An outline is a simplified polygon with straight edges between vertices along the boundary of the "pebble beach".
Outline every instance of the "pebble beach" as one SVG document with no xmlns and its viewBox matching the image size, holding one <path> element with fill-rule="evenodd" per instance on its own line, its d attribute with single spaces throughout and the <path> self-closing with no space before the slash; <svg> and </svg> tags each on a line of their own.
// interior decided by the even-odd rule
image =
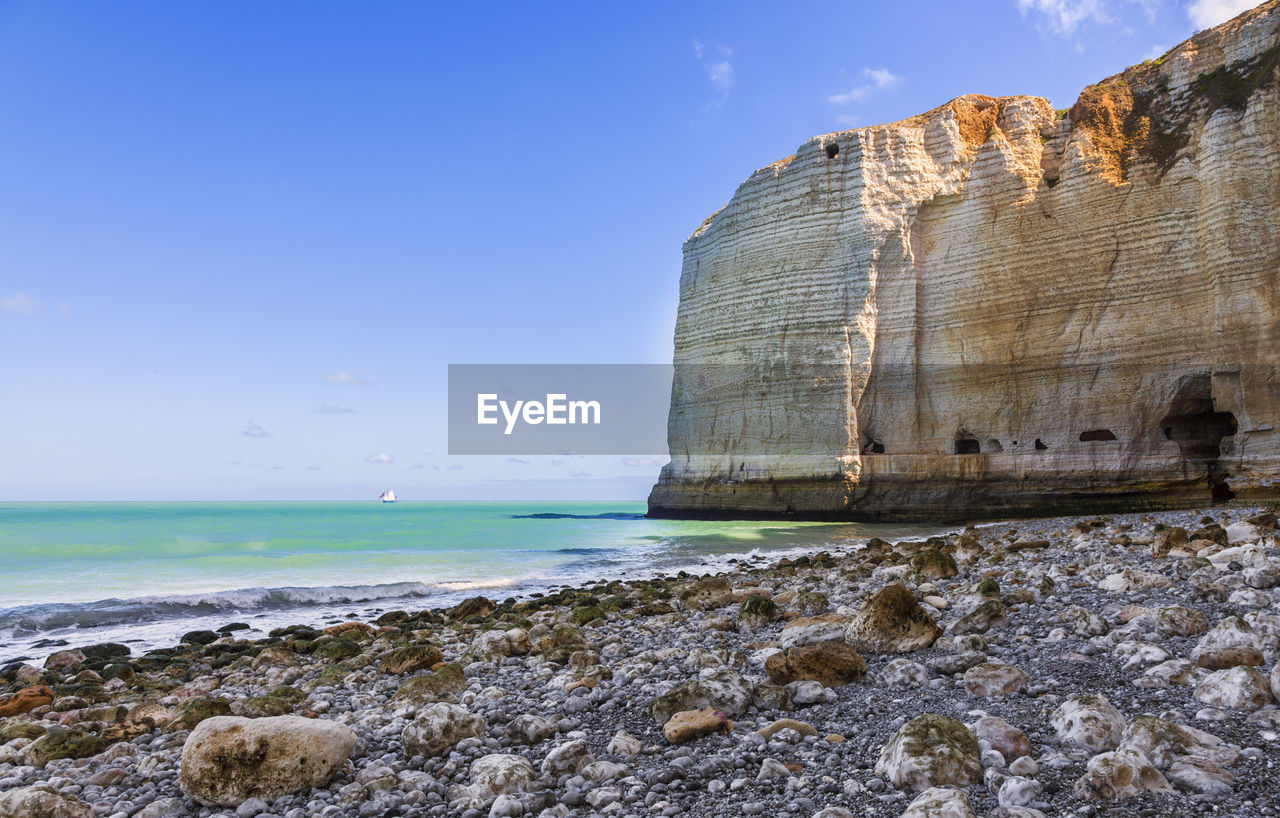
<svg viewBox="0 0 1280 818">
<path fill-rule="evenodd" d="M 87 818 L 378 816 L 841 816 L 1280 815 L 1280 668 L 1280 555 L 1275 514 L 1264 508 L 1219 509 L 1010 522 L 899 542 L 869 538 L 846 550 L 739 563 L 722 573 L 605 582 L 507 600 L 472 597 L 448 609 L 386 611 L 374 618 L 298 623 L 246 640 L 241 622 L 184 635 L 180 644 L 137 655 L 121 644 L 81 645 L 0 668 L 0 815 Z"/>
</svg>

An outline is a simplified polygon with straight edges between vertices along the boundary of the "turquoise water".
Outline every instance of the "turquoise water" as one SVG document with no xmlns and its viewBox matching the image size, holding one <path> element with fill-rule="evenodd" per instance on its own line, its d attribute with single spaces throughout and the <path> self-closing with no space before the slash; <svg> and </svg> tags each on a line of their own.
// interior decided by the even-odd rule
<svg viewBox="0 0 1280 818">
<path fill-rule="evenodd" d="M 923 527 L 840 524 L 647 520 L 642 503 L 25 503 L 0 505 L 0 659 L 46 652 L 50 640 L 77 644 L 134 639 L 139 647 L 167 643 L 183 631 L 242 619 L 263 630 L 277 622 L 321 621 L 349 613 L 444 605 L 478 592 L 499 599 L 595 578 L 635 577 L 686 569 L 715 570 L 732 558 L 769 553 L 852 547 L 870 535 L 891 538 L 932 533 Z"/>
</svg>

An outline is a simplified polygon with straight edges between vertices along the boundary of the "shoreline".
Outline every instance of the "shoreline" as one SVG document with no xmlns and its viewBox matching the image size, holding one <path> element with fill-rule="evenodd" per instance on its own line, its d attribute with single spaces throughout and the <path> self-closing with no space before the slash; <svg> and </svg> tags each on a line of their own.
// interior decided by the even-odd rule
<svg viewBox="0 0 1280 818">
<path fill-rule="evenodd" d="M 662 555 L 660 569 L 645 561 L 651 558 L 645 551 L 624 552 L 612 547 L 585 547 L 575 552 L 576 561 L 557 566 L 557 572 L 544 576 L 484 577 L 376 582 L 367 584 L 216 588 L 167 594 L 154 593 L 80 601 L 45 602 L 0 608 L 0 667 L 15 661 L 41 662 L 53 651 L 99 642 L 118 642 L 130 646 L 134 653 L 175 645 L 180 635 L 191 630 L 216 630 L 232 622 L 247 623 L 254 638 L 264 638 L 271 629 L 300 622 L 316 628 L 354 617 L 371 620 L 391 608 L 448 608 L 477 593 L 525 602 L 533 595 L 599 582 L 653 579 L 682 571 L 721 571 L 739 563 L 802 555 L 819 547 L 809 543 L 743 540 L 738 550 L 700 551 L 691 546 L 679 546 Z M 872 526 L 873 530 L 895 529 L 908 539 L 947 531 L 954 527 L 920 524 L 913 526 Z M 824 543 L 826 550 L 842 553 L 857 547 L 872 534 L 840 535 Z M 582 567 L 588 561 L 602 561 L 606 567 Z M 837 530 L 838 523 L 815 528 Z M 529 508 L 545 508 L 547 504 L 529 503 Z"/>
<path fill-rule="evenodd" d="M 474 596 L 452 609 L 384 612 L 370 623 L 355 618 L 321 629 L 295 624 L 253 641 L 207 631 L 178 646 L 127 657 L 108 647 L 51 654 L 44 667 L 7 665 L 0 670 L 0 713 L 39 701 L 35 708 L 0 719 L 0 791 L 81 802 L 100 815 L 426 816 L 715 815 L 903 815 L 917 798 L 964 800 L 974 814 L 1012 816 L 1106 810 L 1109 815 L 1192 812 L 1211 806 L 1235 815 L 1275 815 L 1280 786 L 1266 770 L 1280 763 L 1280 710 L 1266 681 L 1280 651 L 1280 563 L 1274 517 L 1258 518 L 1258 508 L 1213 509 L 988 523 L 947 535 L 777 558 L 766 554 L 714 573 L 593 582 L 503 603 Z M 343 725 L 355 738 L 326 781 L 251 803 L 203 806 L 191 796 L 252 783 L 253 772 L 226 769 L 207 781 L 191 780 L 207 737 L 202 719 L 245 716 L 286 729 L 288 715 Z M 911 603 L 942 629 L 915 651 L 884 653 L 898 607 L 862 614 L 899 582 Z M 1080 741 L 1058 716 L 1075 695 L 1106 698 L 1118 719 L 1098 742 Z M 925 715 L 949 726 L 930 741 L 950 745 L 954 764 L 913 756 L 907 734 Z M 1142 730 L 1158 723 L 1189 726 L 1212 735 L 1160 751 Z M 1105 777 L 1127 759 L 1152 787 L 1132 793 Z M 1167 544 L 1175 532 L 1211 535 Z M 458 741 L 427 741 L 443 731 Z"/>
</svg>

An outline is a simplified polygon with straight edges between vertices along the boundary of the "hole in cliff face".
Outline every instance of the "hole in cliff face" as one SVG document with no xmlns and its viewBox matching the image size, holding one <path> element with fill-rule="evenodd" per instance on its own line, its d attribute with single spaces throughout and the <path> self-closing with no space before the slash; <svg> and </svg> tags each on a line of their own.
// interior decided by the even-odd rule
<svg viewBox="0 0 1280 818">
<path fill-rule="evenodd" d="M 1217 460 L 1221 452 L 1222 438 L 1236 435 L 1237 421 L 1232 413 L 1215 411 L 1209 375 L 1184 378 L 1170 406 L 1169 412 L 1161 422 L 1166 439 L 1176 442 L 1186 459 L 1206 463 Z"/>
<path fill-rule="evenodd" d="M 980 442 L 976 438 L 966 435 L 961 435 L 955 441 L 955 454 L 976 454 L 981 452 Z"/>
<path fill-rule="evenodd" d="M 1083 442 L 1103 442 L 1114 441 L 1117 439 L 1114 433 L 1109 429 L 1096 429 L 1083 432 L 1079 435 L 1079 440 Z"/>
<path fill-rule="evenodd" d="M 1184 377 L 1180 382 L 1167 414 L 1160 422 L 1165 439 L 1176 442 L 1187 465 L 1193 468 L 1204 468 L 1213 501 L 1224 502 L 1235 497 L 1227 483 L 1227 474 L 1218 461 L 1221 455 L 1223 438 L 1235 436 L 1237 429 L 1237 421 L 1233 413 L 1217 411 L 1213 398 L 1211 377 L 1206 374 Z"/>
<path fill-rule="evenodd" d="M 1043 443 L 1041 439 L 1037 438 L 1034 443 L 1034 447 L 1036 451 L 1045 451 L 1048 449 L 1047 445 Z"/>
<path fill-rule="evenodd" d="M 987 440 L 987 450 L 990 452 L 1003 452 L 1004 448 L 998 439 L 992 438 Z"/>
<path fill-rule="evenodd" d="M 824 148 L 826 157 L 829 159 L 833 159 L 837 157 L 839 153 L 839 147 L 837 143 L 833 141 L 833 142 L 826 144 Z"/>
</svg>

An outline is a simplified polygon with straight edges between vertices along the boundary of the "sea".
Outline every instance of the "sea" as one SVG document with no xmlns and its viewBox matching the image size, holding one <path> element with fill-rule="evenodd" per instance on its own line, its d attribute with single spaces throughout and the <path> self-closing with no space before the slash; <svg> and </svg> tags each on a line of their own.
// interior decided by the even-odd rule
<svg viewBox="0 0 1280 818">
<path fill-rule="evenodd" d="M 386 611 L 445 607 L 479 594 L 500 601 L 594 581 L 720 571 L 732 565 L 819 551 L 853 551 L 874 535 L 890 540 L 939 534 L 937 525 L 652 520 L 644 517 L 644 503 L 223 502 L 91 503 L 0 503 L 0 665 L 17 660 L 39 661 L 55 650 L 105 642 L 128 644 L 135 656 L 153 647 L 172 646 L 183 633 L 241 622 L 251 627 L 234 635 L 253 638 L 286 624 L 323 625 L 355 617 L 372 618 Z"/>
</svg>

